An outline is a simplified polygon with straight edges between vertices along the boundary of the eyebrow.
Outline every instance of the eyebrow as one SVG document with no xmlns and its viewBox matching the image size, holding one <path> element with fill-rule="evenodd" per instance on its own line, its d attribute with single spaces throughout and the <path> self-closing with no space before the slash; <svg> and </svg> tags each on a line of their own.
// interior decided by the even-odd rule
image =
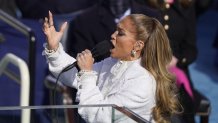
<svg viewBox="0 0 218 123">
<path fill-rule="evenodd" d="M 119 23 L 117 26 L 117 30 L 120 31 L 125 32 L 123 33 L 127 32 L 135 34 L 136 32 L 132 30 L 127 30 L 126 28 L 126 30 L 120 27 Z"/>
<path fill-rule="evenodd" d="M 124 29 L 119 26 L 121 25 L 117 25 L 117 30 L 122 31 L 126 31 Z"/>
</svg>

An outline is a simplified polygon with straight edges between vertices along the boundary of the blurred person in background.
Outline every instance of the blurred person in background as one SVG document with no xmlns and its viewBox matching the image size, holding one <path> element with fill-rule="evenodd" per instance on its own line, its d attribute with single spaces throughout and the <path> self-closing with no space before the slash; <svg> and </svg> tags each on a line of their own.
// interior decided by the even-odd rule
<svg viewBox="0 0 218 123">
<path fill-rule="evenodd" d="M 211 2 L 211 0 L 207 1 L 203 0 L 199 1 L 193 0 L 143 0 L 144 4 L 149 5 L 154 8 L 155 8 L 161 12 L 161 21 L 165 29 L 170 40 L 171 47 L 173 51 L 173 58 L 171 62 L 171 67 L 177 67 L 185 72 L 188 78 L 190 87 L 193 92 L 194 88 L 190 77 L 188 66 L 191 64 L 195 61 L 197 57 L 196 34 L 196 21 L 197 17 L 207 9 Z M 182 116 L 181 121 L 181 122 L 190 123 L 195 123 L 194 115 L 199 102 L 198 97 L 194 95 L 193 97 L 186 92 L 187 89 L 185 87 L 181 87 L 180 90 L 180 99 L 182 106 L 183 104 L 184 112 Z"/>
<path fill-rule="evenodd" d="M 16 18 L 20 17 L 20 10 L 19 10 L 15 1 L 16 0 L 0 0 L 0 9 L 7 13 L 8 14 Z"/>
<path fill-rule="evenodd" d="M 218 26 L 217 28 L 215 38 L 213 42 L 212 46 L 216 51 L 215 50 L 214 64 L 218 70 Z M 213 5 L 215 6 L 213 6 L 216 11 L 218 11 L 218 0 L 214 0 L 214 4 Z"/>
<path fill-rule="evenodd" d="M 214 64 L 217 69 L 218 69 L 218 31 L 217 29 L 216 34 L 212 47 L 213 45 L 213 47 L 216 51 L 215 50 Z"/>
<path fill-rule="evenodd" d="M 55 14 L 63 14 L 70 13 L 83 9 L 87 8 L 95 4 L 99 0 L 16 0 L 16 3 L 20 10 L 21 10 L 22 16 L 24 18 L 41 19 L 48 15 L 47 14 L 47 13 L 49 10 L 51 11 Z"/>
<path fill-rule="evenodd" d="M 188 73 L 188 66 L 195 61 L 197 57 L 196 36 L 196 20 L 195 1 L 185 0 L 159 0 L 161 1 L 155 0 L 145 0 L 147 5 L 149 5 L 161 11 L 161 21 L 167 33 L 170 40 L 170 43 L 173 50 L 174 57 L 176 61 L 174 65 L 175 65 L 182 69 L 186 72 Z"/>
</svg>

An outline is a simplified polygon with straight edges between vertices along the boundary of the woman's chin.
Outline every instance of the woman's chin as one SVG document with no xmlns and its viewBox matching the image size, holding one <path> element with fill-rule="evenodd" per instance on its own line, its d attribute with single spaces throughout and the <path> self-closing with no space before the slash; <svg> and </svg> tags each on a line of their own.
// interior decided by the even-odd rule
<svg viewBox="0 0 218 123">
<path fill-rule="evenodd" d="M 116 58 L 115 57 L 115 56 L 111 51 L 110 57 Z"/>
<path fill-rule="evenodd" d="M 114 58 L 116 57 L 116 54 L 114 49 L 111 49 L 110 52 L 110 56 Z"/>
<path fill-rule="evenodd" d="M 110 49 L 110 53 L 113 54 L 113 49 Z"/>
<path fill-rule="evenodd" d="M 114 59 L 114 56 L 111 52 L 110 57 L 113 57 Z"/>
</svg>

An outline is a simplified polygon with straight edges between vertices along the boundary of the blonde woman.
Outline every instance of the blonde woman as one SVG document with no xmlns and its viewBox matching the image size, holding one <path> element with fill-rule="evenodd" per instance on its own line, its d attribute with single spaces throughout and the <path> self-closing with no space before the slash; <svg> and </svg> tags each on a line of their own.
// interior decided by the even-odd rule
<svg viewBox="0 0 218 123">
<path fill-rule="evenodd" d="M 74 58 L 65 53 L 62 46 L 59 42 L 63 33 L 67 23 L 64 23 L 60 31 L 56 31 L 53 25 L 52 13 L 49 13 L 49 18 L 45 18 L 44 27 L 44 32 L 47 38 L 47 43 L 44 52 L 49 64 L 49 68 L 52 73 L 57 76 L 63 68 L 77 60 L 80 71 L 74 68 L 63 74 L 61 79 L 68 85 L 77 89 L 77 97 L 80 105 L 93 104 L 115 104 L 119 106 L 125 106 L 152 123 L 165 123 L 170 122 L 170 118 L 172 114 L 177 112 L 177 108 L 178 104 L 175 92 L 175 80 L 167 70 L 166 66 L 172 60 L 172 55 L 168 39 L 163 27 L 156 19 L 140 14 L 133 14 L 126 17 L 119 22 L 117 26 L 117 30 L 111 35 L 111 41 L 114 47 L 114 48 L 110 50 L 111 57 L 107 58 L 100 62 L 95 64 L 91 53 L 88 49 L 78 54 L 76 58 Z M 111 109 L 99 107 L 100 108 L 79 108 L 79 113 L 87 122 L 94 123 L 106 123 L 111 122 Z M 121 117 L 117 117 L 116 122 L 129 123 L 128 119 Z"/>
</svg>

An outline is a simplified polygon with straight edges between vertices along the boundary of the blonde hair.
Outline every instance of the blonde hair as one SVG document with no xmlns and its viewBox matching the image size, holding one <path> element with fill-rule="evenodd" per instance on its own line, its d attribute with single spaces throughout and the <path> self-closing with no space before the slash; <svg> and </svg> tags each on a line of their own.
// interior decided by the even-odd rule
<svg viewBox="0 0 218 123">
<path fill-rule="evenodd" d="M 168 65 L 172 58 L 172 53 L 167 35 L 164 29 L 158 20 L 155 19 L 141 14 L 133 14 L 128 16 L 132 22 L 134 28 L 135 27 L 136 34 L 135 39 L 138 40 L 144 41 L 144 47 L 141 53 L 141 65 L 146 69 L 153 75 L 156 80 L 157 84 L 156 91 L 156 105 L 153 109 L 153 116 L 154 120 L 158 123 L 165 123 L 170 122 L 170 118 L 173 113 L 176 113 L 179 105 L 178 100 L 176 94 L 177 90 L 175 82 L 175 77 L 169 73 L 166 67 Z"/>
</svg>

